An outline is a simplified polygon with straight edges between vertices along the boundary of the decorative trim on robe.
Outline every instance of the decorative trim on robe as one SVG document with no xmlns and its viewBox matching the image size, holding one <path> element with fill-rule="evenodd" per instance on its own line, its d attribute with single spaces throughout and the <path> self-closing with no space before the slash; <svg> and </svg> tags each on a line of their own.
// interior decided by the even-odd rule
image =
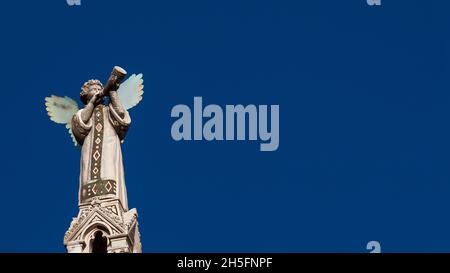
<svg viewBox="0 0 450 273">
<path fill-rule="evenodd" d="M 94 124 L 95 124 L 94 129 L 94 142 L 92 146 L 91 159 L 91 172 L 90 176 L 91 180 L 97 180 L 101 179 L 100 175 L 101 173 L 102 151 L 104 127 L 103 105 L 97 105 L 94 110 L 93 114 Z"/>
</svg>

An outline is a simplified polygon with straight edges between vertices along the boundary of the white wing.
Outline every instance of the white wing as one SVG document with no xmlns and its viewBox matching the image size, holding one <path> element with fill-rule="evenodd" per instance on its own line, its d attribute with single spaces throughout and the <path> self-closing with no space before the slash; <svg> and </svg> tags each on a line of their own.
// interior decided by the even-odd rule
<svg viewBox="0 0 450 273">
<path fill-rule="evenodd" d="M 135 106 L 142 100 L 143 90 L 144 85 L 143 84 L 143 77 L 142 73 L 137 75 L 133 74 L 125 81 L 119 86 L 118 93 L 119 99 L 124 108 L 128 110 L 129 109 Z"/>
<path fill-rule="evenodd" d="M 75 138 L 71 130 L 71 122 L 73 115 L 75 115 L 79 109 L 76 101 L 67 96 L 63 97 L 53 95 L 50 97 L 46 97 L 45 100 L 46 109 L 51 120 L 59 124 L 66 124 L 66 128 L 67 128 L 74 142 L 75 146 L 77 145 Z"/>
<path fill-rule="evenodd" d="M 74 144 L 74 146 L 78 146 L 78 142 L 77 142 L 73 133 L 71 129 L 71 120 L 70 122 L 66 124 L 66 128 L 67 128 L 72 140 Z"/>
</svg>

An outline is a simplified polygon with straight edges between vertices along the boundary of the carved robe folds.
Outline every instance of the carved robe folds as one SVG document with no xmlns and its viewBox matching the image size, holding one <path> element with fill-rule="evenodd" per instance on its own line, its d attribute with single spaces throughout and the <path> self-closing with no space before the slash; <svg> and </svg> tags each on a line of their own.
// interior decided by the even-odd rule
<svg viewBox="0 0 450 273">
<path fill-rule="evenodd" d="M 94 197 L 102 199 L 110 199 L 119 200 L 125 212 L 128 210 L 127 198 L 121 148 L 121 140 L 123 140 L 131 123 L 130 115 L 125 109 L 125 115 L 123 119 L 118 115 L 111 105 L 97 105 L 88 123 L 84 123 L 81 118 L 81 110 L 78 111 L 72 120 L 72 130 L 78 143 L 82 146 L 80 165 L 80 174 L 79 205 L 89 204 Z"/>
</svg>

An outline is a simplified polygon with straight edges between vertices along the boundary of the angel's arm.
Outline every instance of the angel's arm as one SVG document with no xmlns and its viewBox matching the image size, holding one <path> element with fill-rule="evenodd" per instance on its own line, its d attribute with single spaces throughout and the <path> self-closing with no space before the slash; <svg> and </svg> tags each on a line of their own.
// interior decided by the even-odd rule
<svg viewBox="0 0 450 273">
<path fill-rule="evenodd" d="M 83 116 L 89 108 L 88 109 L 87 106 L 83 109 L 78 111 L 73 117 L 70 126 L 71 124 L 71 130 L 77 142 L 80 146 L 84 144 L 84 140 L 89 133 L 92 127 L 92 121 L 93 120 L 89 119 L 86 121 L 84 121 Z"/>
<path fill-rule="evenodd" d="M 81 119 L 84 123 L 88 123 L 92 115 L 94 108 L 95 108 L 93 103 L 89 102 L 80 112 L 80 117 Z"/>
<path fill-rule="evenodd" d="M 81 118 L 84 123 L 87 123 L 90 119 L 92 115 L 94 109 L 96 104 L 97 105 L 100 101 L 101 100 L 100 93 L 100 92 L 97 92 L 97 93 L 93 95 L 87 105 L 81 111 Z"/>
<path fill-rule="evenodd" d="M 110 121 L 118 136 L 120 140 L 124 139 L 129 128 L 131 123 L 131 119 L 129 114 L 127 110 L 126 109 L 122 107 L 123 115 L 122 117 L 117 111 L 112 102 L 109 105 L 109 117 Z"/>
<path fill-rule="evenodd" d="M 121 103 L 118 95 L 117 91 L 110 91 L 109 94 L 111 103 L 113 108 L 118 115 L 123 119 L 125 116 L 125 109 Z"/>
</svg>

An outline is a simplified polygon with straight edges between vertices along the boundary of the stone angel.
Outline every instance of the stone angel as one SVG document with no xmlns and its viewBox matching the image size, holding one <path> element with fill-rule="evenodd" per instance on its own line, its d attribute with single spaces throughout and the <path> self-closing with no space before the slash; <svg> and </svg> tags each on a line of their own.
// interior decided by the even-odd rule
<svg viewBox="0 0 450 273">
<path fill-rule="evenodd" d="M 87 205 L 95 199 L 106 199 L 117 200 L 121 204 L 123 211 L 127 211 L 128 207 L 121 150 L 121 144 L 131 124 L 131 120 L 128 110 L 135 106 L 142 100 L 143 92 L 143 74 L 134 74 L 120 84 L 126 74 L 125 70 L 116 65 L 105 87 L 99 80 L 94 79 L 85 82 L 81 89 L 80 99 L 84 105 L 83 109 L 79 109 L 77 102 L 69 97 L 61 97 L 53 95 L 45 98 L 46 109 L 51 120 L 59 124 L 65 124 L 76 147 L 81 145 L 79 201 L 79 206 Z M 105 105 L 105 97 L 109 98 Z"/>
</svg>

